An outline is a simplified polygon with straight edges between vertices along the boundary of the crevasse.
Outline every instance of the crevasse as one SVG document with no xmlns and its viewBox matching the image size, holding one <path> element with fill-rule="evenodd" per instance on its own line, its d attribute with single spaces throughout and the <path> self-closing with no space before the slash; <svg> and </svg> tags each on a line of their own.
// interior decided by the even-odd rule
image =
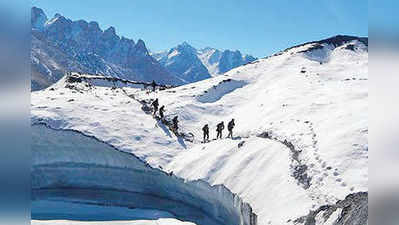
<svg viewBox="0 0 399 225">
<path fill-rule="evenodd" d="M 102 191 L 111 190 L 128 193 L 126 196 L 133 195 L 147 196 L 147 201 L 139 200 L 135 203 L 134 198 L 105 199 L 101 204 L 109 204 L 133 207 L 143 207 L 144 202 L 148 203 L 146 207 L 168 211 L 180 219 L 193 222 L 200 225 L 257 225 L 257 216 L 253 212 L 251 206 L 243 201 L 240 197 L 232 192 L 222 185 L 211 186 L 202 180 L 192 181 L 186 181 L 181 178 L 166 173 L 158 169 L 153 168 L 132 154 L 119 151 L 114 147 L 95 138 L 73 130 L 56 130 L 43 123 L 32 124 L 32 166 L 31 173 L 33 198 L 38 197 L 34 194 L 43 190 L 76 189 L 97 190 Z M 157 199 L 156 201 L 151 203 L 151 199 Z"/>
</svg>

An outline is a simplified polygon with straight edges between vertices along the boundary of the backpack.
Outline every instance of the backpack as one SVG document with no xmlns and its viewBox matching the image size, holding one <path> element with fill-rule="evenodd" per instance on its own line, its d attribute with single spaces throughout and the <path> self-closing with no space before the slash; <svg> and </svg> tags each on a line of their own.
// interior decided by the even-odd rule
<svg viewBox="0 0 399 225">
<path fill-rule="evenodd" d="M 233 121 L 230 121 L 228 125 L 228 128 L 229 130 L 233 129 L 235 125 Z"/>
</svg>

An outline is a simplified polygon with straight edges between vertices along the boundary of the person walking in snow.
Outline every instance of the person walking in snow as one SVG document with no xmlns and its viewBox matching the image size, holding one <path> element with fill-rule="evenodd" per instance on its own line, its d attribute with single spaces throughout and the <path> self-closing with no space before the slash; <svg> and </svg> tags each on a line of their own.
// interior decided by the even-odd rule
<svg viewBox="0 0 399 225">
<path fill-rule="evenodd" d="M 160 107 L 159 112 L 160 118 L 163 119 L 164 115 L 164 110 L 165 112 L 164 106 L 164 105 Z"/>
<path fill-rule="evenodd" d="M 158 97 L 157 99 L 153 101 L 151 105 L 153 106 L 154 112 L 153 110 L 153 115 L 155 115 L 158 110 L 159 102 L 158 101 Z"/>
<path fill-rule="evenodd" d="M 217 125 L 217 130 L 216 128 L 217 134 L 217 139 L 220 138 L 221 140 L 222 136 L 222 131 L 224 128 L 224 123 L 223 121 L 218 124 Z"/>
<path fill-rule="evenodd" d="M 204 143 L 209 142 L 209 127 L 207 123 L 202 129 L 203 131 L 203 136 L 204 140 L 203 141 Z"/>
<path fill-rule="evenodd" d="M 233 118 L 228 124 L 228 128 L 227 126 L 229 133 L 227 137 L 227 138 L 231 137 L 229 138 L 233 138 L 233 129 L 235 125 L 234 120 Z"/>
<path fill-rule="evenodd" d="M 153 88 L 153 92 L 155 92 L 156 87 L 156 83 L 154 79 L 151 84 L 152 88 Z"/>
<path fill-rule="evenodd" d="M 173 124 L 173 128 L 176 134 L 178 130 L 178 116 L 175 116 L 172 120 Z"/>
</svg>

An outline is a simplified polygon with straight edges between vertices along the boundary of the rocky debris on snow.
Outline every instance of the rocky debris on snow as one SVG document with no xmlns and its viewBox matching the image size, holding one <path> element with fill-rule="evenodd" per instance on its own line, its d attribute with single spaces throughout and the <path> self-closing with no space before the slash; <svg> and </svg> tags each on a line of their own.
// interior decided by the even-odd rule
<svg viewBox="0 0 399 225">
<path fill-rule="evenodd" d="M 266 131 L 259 134 L 257 135 L 258 137 L 270 139 L 279 142 L 284 145 L 290 150 L 291 158 L 291 163 L 292 177 L 294 177 L 303 188 L 306 189 L 310 188 L 312 179 L 308 174 L 308 166 L 302 162 L 299 158 L 299 154 L 301 153 L 301 150 L 296 149 L 293 143 L 285 139 L 282 141 L 277 138 L 272 137 L 272 136 L 271 132 Z"/>
<path fill-rule="evenodd" d="M 327 222 L 327 221 L 331 221 L 331 224 L 338 225 L 364 225 L 368 224 L 368 192 L 360 192 L 347 195 L 344 200 L 340 200 L 335 203 L 337 204 L 328 205 L 324 205 L 315 210 L 310 210 L 309 214 L 305 216 L 296 219 L 292 221 L 294 225 L 310 225 L 323 224 Z"/>
<path fill-rule="evenodd" d="M 310 46 L 308 49 L 300 51 L 300 53 L 304 53 L 310 51 L 319 49 L 323 48 L 323 45 L 333 45 L 331 46 L 338 47 L 343 45 L 346 43 L 353 41 L 358 41 L 362 43 L 366 46 L 368 47 L 368 38 L 366 37 L 360 37 L 344 35 L 338 35 L 330 38 L 324 39 L 322 40 L 309 42 L 294 46 L 286 49 L 279 54 L 281 54 L 288 51 L 289 50 L 301 47 L 308 45 Z"/>
</svg>

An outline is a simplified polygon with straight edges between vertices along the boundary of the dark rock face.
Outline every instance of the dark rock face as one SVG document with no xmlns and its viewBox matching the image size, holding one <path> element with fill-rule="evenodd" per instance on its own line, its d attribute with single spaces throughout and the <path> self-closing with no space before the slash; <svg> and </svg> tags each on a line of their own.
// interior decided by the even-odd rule
<svg viewBox="0 0 399 225">
<path fill-rule="evenodd" d="M 293 221 L 294 224 L 299 225 L 299 224 L 308 225 L 322 224 L 328 220 L 334 219 L 334 225 L 364 225 L 368 224 L 368 192 L 359 192 L 350 194 L 343 200 L 338 201 L 333 205 L 324 205 L 320 207 L 314 211 L 311 210 L 308 215 L 299 218 Z M 337 218 L 330 218 L 334 212 L 335 212 L 339 209 L 342 209 Z"/>
<path fill-rule="evenodd" d="M 98 23 L 94 22 L 89 23 L 83 20 L 72 21 L 57 13 L 50 21 L 41 9 L 33 7 L 31 20 L 32 26 L 32 43 L 31 58 L 33 74 L 32 77 L 32 89 L 38 89 L 46 87 L 58 80 L 64 74 L 69 71 L 100 74 L 112 76 L 131 80 L 144 81 L 150 81 L 155 80 L 160 83 L 178 85 L 185 83 L 182 80 L 172 75 L 159 64 L 155 59 L 151 57 L 143 41 L 139 39 L 136 44 L 133 40 L 117 36 L 114 26 L 102 31 L 99 27 Z"/>
<path fill-rule="evenodd" d="M 236 51 L 224 50 L 219 60 L 219 73 L 224 73 L 232 69 L 245 64 L 253 61 L 257 59 L 249 55 L 247 55 L 244 57 L 242 56 L 240 51 Z"/>
</svg>

